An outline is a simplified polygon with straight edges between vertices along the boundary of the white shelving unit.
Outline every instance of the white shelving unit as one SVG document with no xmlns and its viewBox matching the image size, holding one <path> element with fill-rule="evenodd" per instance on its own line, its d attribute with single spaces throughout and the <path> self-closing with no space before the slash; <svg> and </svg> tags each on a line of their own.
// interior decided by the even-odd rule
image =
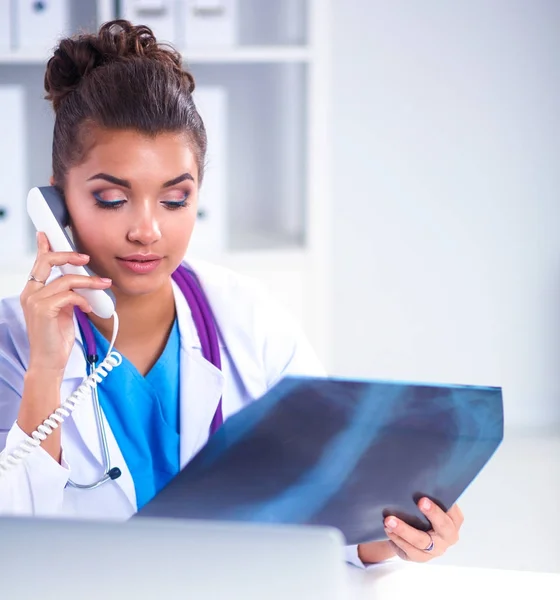
<svg viewBox="0 0 560 600">
<path fill-rule="evenodd" d="M 322 359 L 329 365 L 329 266 L 327 260 L 330 239 L 329 130 L 329 2 L 324 0 L 240 0 L 240 44 L 231 48 L 191 48 L 181 52 L 199 86 L 224 85 L 228 96 L 227 168 L 228 172 L 227 250 L 205 257 L 258 279 L 293 312 L 302 324 Z M 42 82 L 47 56 L 38 52 L 15 51 L 0 53 L 0 85 L 14 83 L 24 86 L 27 98 L 27 188 L 47 183 L 50 173 L 50 149 L 53 119 L 49 105 L 43 98 Z M 34 259 L 34 234 L 29 228 L 29 255 L 0 262 L 0 296 L 19 294 Z M 95 30 L 99 24 L 115 17 L 115 3 L 111 0 L 99 0 L 92 10 L 92 2 L 76 0 L 72 5 L 74 28 Z M 0 242 L 0 257 L 10 252 Z"/>
<path fill-rule="evenodd" d="M 190 64 L 232 64 L 255 63 L 305 63 L 311 60 L 310 48 L 303 46 L 286 47 L 282 46 L 247 46 L 240 48 L 225 49 L 221 48 L 213 49 L 197 49 L 182 52 Z M 10 64 L 34 65 L 45 63 L 45 58 L 41 53 L 20 51 L 0 53 L 0 64 Z"/>
</svg>

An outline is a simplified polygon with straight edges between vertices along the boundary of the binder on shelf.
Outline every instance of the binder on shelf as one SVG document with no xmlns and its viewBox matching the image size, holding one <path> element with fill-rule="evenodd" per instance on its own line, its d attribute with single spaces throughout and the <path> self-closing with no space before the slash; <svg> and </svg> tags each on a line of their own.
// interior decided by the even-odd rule
<svg viewBox="0 0 560 600">
<path fill-rule="evenodd" d="M 41 2 L 29 0 L 19 0 L 11 5 L 14 11 L 14 45 L 17 50 L 44 54 L 46 58 L 56 45 L 59 39 L 72 33 L 70 29 L 70 4 L 68 0 L 42 0 Z"/>
<path fill-rule="evenodd" d="M 198 209 L 199 213 L 189 245 L 188 255 L 198 258 L 209 258 L 219 255 L 227 249 L 227 207 L 226 196 L 227 190 L 226 179 L 227 161 L 226 157 L 227 147 L 227 97 L 226 90 L 219 86 L 198 86 L 195 90 L 193 96 L 197 109 L 205 125 L 208 141 L 205 172 L 203 182 L 199 192 Z"/>
<path fill-rule="evenodd" d="M 0 52 L 5 53 L 11 51 L 11 0 L 0 0 Z"/>
<path fill-rule="evenodd" d="M 24 87 L 16 85 L 0 85 L 0 130 L 2 134 L 0 138 L 0 179 L 2 183 L 0 190 L 0 267 L 9 265 L 28 254 L 29 242 L 29 232 L 25 209 L 26 185 L 26 174 L 25 163 L 26 159 L 25 146 L 26 133 L 25 128 L 24 103 Z"/>
<path fill-rule="evenodd" d="M 186 48 L 219 47 L 231 47 L 236 45 L 238 41 L 238 0 L 184 0 L 184 43 Z"/>
<path fill-rule="evenodd" d="M 177 0 L 121 0 L 121 17 L 130 21 L 136 25 L 147 25 L 154 33 L 158 42 L 165 42 L 173 44 L 178 44 L 176 26 L 179 16 L 179 6 Z"/>
</svg>

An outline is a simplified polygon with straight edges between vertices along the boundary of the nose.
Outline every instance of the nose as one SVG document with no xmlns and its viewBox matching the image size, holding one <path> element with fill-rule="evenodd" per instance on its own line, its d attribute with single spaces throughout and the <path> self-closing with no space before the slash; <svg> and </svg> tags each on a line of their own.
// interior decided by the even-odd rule
<svg viewBox="0 0 560 600">
<path fill-rule="evenodd" d="M 151 206 L 147 203 L 136 210 L 134 214 L 134 221 L 127 235 L 129 241 L 146 245 L 151 245 L 158 241 L 161 237 L 161 232 L 159 223 Z"/>
</svg>

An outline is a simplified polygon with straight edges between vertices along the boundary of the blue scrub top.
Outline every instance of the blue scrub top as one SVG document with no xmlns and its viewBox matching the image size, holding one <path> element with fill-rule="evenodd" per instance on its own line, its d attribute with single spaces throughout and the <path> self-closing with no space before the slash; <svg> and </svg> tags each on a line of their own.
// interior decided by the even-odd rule
<svg viewBox="0 0 560 600">
<path fill-rule="evenodd" d="M 111 372 L 98 387 L 99 401 L 134 481 L 138 510 L 148 502 L 179 472 L 180 464 L 179 452 L 180 336 L 176 319 L 164 350 L 152 369 L 143 377 L 134 365 L 123 356 L 123 363 Z M 109 347 L 109 343 L 92 324 L 98 356 L 106 356 Z"/>
</svg>

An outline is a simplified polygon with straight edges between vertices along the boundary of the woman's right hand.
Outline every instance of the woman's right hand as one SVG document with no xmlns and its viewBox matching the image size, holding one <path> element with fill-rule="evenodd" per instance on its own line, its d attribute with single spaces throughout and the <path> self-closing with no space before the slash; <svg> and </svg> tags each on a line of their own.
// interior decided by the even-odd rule
<svg viewBox="0 0 560 600">
<path fill-rule="evenodd" d="M 89 256 L 73 252 L 52 252 L 45 233 L 37 233 L 38 250 L 35 263 L 31 272 L 38 281 L 30 280 L 26 285 L 20 297 L 21 304 L 25 318 L 30 348 L 28 371 L 51 373 L 58 376 L 63 376 L 75 339 L 73 312 L 75 306 L 79 307 L 83 312 L 88 313 L 92 310 L 87 300 L 73 290 L 78 289 L 108 289 L 111 285 L 111 280 L 81 275 L 64 275 L 47 284 L 41 283 L 48 279 L 54 266 L 61 266 L 67 264 L 83 266 L 89 262 Z"/>
</svg>

